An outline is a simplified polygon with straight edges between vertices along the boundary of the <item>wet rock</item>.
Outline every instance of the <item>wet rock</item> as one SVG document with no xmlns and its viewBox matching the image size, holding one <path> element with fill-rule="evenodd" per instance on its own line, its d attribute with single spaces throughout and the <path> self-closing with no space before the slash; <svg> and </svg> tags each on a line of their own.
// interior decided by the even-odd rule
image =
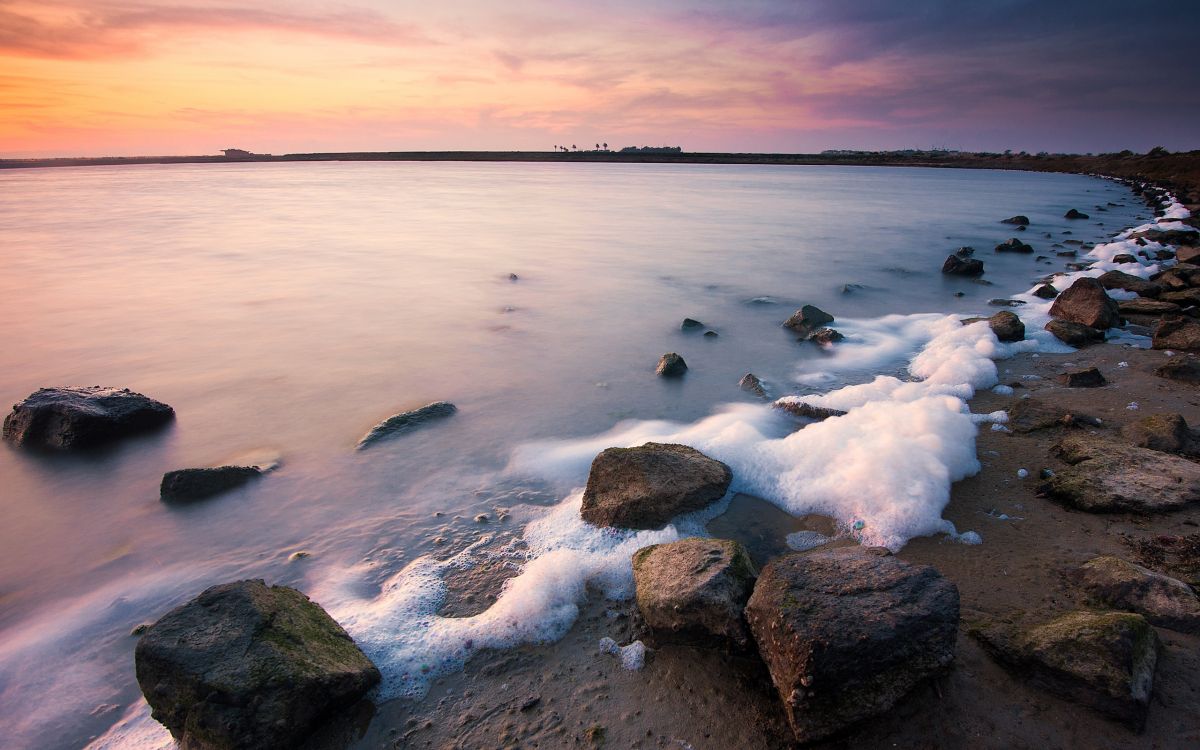
<svg viewBox="0 0 1200 750">
<path fill-rule="evenodd" d="M 1083 277 L 1077 280 L 1057 297 L 1050 310 L 1050 315 L 1055 318 L 1077 323 L 1096 329 L 1105 329 L 1119 325 L 1121 320 L 1117 303 L 1107 295 L 1103 287 L 1096 279 Z"/>
<path fill-rule="evenodd" d="M 714 339 L 719 337 L 719 335 L 716 331 L 712 330 L 708 330 L 702 335 L 707 339 Z"/>
<path fill-rule="evenodd" d="M 1064 219 L 1081 220 L 1090 219 L 1089 215 L 1072 208 L 1064 214 Z"/>
<path fill-rule="evenodd" d="M 1023 215 L 1017 215 L 1000 221 L 1002 223 L 1025 226 L 1030 224 L 1028 217 Z"/>
<path fill-rule="evenodd" d="M 1112 262 L 1120 264 L 1138 263 L 1137 258 L 1133 255 L 1125 253 L 1115 255 L 1112 259 Z"/>
<path fill-rule="evenodd" d="M 820 421 L 832 417 L 844 416 L 847 412 L 830 408 L 811 405 L 798 400 L 793 397 L 785 397 L 774 402 L 772 406 L 799 418 Z"/>
<path fill-rule="evenodd" d="M 1054 299 L 1058 294 L 1058 289 L 1047 283 L 1043 283 L 1033 291 L 1033 295 L 1042 299 Z"/>
<path fill-rule="evenodd" d="M 1171 358 L 1154 370 L 1154 374 L 1167 379 L 1194 384 L 1200 384 L 1200 362 L 1188 357 L 1179 356 Z"/>
<path fill-rule="evenodd" d="M 1023 301 L 1013 299 L 999 298 L 988 299 L 988 305 L 996 307 L 1018 307 L 1027 304 Z"/>
<path fill-rule="evenodd" d="M 169 503 L 188 503 L 209 498 L 239 487 L 263 475 L 266 471 L 260 466 L 221 466 L 212 468 L 193 468 L 170 471 L 164 474 L 160 486 L 160 500 Z"/>
<path fill-rule="evenodd" d="M 1118 301 L 1118 308 L 1121 316 L 1160 316 L 1179 312 L 1181 308 L 1178 304 L 1162 300 L 1140 297 L 1135 299 Z"/>
<path fill-rule="evenodd" d="M 699 643 L 729 641 L 741 648 L 749 644 L 749 634 L 742 613 L 751 593 L 757 573 L 745 548 L 735 540 L 690 538 L 676 542 L 643 548 L 632 556 L 637 605 L 647 625 L 664 641 Z"/>
<path fill-rule="evenodd" d="M 1156 667 L 1159 642 L 1153 628 L 1141 615 L 1123 612 L 1074 611 L 1034 628 L 995 626 L 978 628 L 972 631 L 988 651 L 1021 680 L 1067 700 L 1089 707 L 1139 732 L 1144 724 Z"/>
<path fill-rule="evenodd" d="M 380 441 L 395 437 L 431 422 L 449 417 L 457 412 L 457 408 L 454 404 L 447 402 L 435 402 L 419 408 L 395 415 L 376 425 L 357 443 L 357 449 L 362 450 Z"/>
<path fill-rule="evenodd" d="M 1069 321 L 1056 319 L 1050 321 L 1044 326 L 1045 330 L 1049 331 L 1057 338 L 1070 346 L 1080 348 L 1105 341 L 1105 332 L 1081 324 Z"/>
<path fill-rule="evenodd" d="M 830 346 L 835 343 L 844 340 L 845 336 L 833 328 L 821 327 L 806 336 L 802 340 L 815 343 L 824 346 Z"/>
<path fill-rule="evenodd" d="M 1200 499 L 1200 465 L 1176 456 L 1092 435 L 1076 434 L 1061 441 L 1052 448 L 1052 453 L 1068 464 L 1039 488 L 1042 493 L 1082 510 L 1094 512 L 1130 511 L 1135 512 L 1163 512 L 1180 509 Z"/>
<path fill-rule="evenodd" d="M 140 637 L 135 652 L 136 677 L 156 719 L 165 725 L 184 748 L 294 748 L 333 713 L 356 702 L 380 680 L 380 673 L 338 624 L 324 610 L 295 589 L 279 586 L 268 587 L 259 579 L 213 586 L 191 601 L 166 614 Z"/>
<path fill-rule="evenodd" d="M 1191 318 L 1178 315 L 1169 315 L 1163 317 L 1153 331 L 1152 342 L 1152 348 L 1162 350 L 1200 350 L 1200 324 Z"/>
<path fill-rule="evenodd" d="M 1096 367 L 1093 367 L 1085 369 L 1065 372 L 1058 375 L 1054 378 L 1057 382 L 1066 386 L 1076 388 L 1086 388 L 1099 387 L 1105 385 L 1107 381 Z"/>
<path fill-rule="evenodd" d="M 765 387 L 762 381 L 752 373 L 748 373 L 739 380 L 738 385 L 740 389 L 752 393 L 757 396 L 765 398 L 767 395 Z"/>
<path fill-rule="evenodd" d="M 669 352 L 661 356 L 656 368 L 656 374 L 663 377 L 678 377 L 683 375 L 688 369 L 686 362 L 679 354 L 673 352 Z"/>
<path fill-rule="evenodd" d="M 42 388 L 17 404 L 3 422 L 3 439 L 14 446 L 38 449 L 67 450 L 95 447 L 126 437 L 160 428 L 174 419 L 175 413 L 170 406 L 133 391 L 108 387 L 81 387 Z"/>
<path fill-rule="evenodd" d="M 1152 228 L 1129 234 L 1130 239 L 1141 239 L 1166 245 L 1182 245 L 1195 246 L 1200 239 L 1200 232 L 1195 229 L 1156 229 Z"/>
<path fill-rule="evenodd" d="M 805 305 L 797 311 L 783 323 L 783 326 L 801 333 L 807 333 L 835 320 L 833 316 L 812 305 Z"/>
<path fill-rule="evenodd" d="M 1197 454 L 1197 442 L 1182 415 L 1175 413 L 1164 413 L 1148 416 L 1122 427 L 1121 432 L 1122 437 L 1137 446 L 1163 452 L 1193 455 Z"/>
<path fill-rule="evenodd" d="M 964 276 L 978 276 L 984 273 L 984 266 L 982 261 L 970 258 L 963 259 L 957 255 L 949 255 L 946 259 L 941 270 L 942 274 Z"/>
<path fill-rule="evenodd" d="M 586 522 L 599 526 L 640 529 L 660 528 L 677 515 L 706 507 L 724 496 L 733 477 L 729 467 L 688 446 L 675 444 L 646 443 L 638 448 L 606 448 L 593 460 L 583 497 L 581 516 Z"/>
<path fill-rule="evenodd" d="M 1009 420 L 1006 425 L 1015 433 L 1028 433 L 1044 429 L 1066 426 L 1072 424 L 1074 420 L 1072 415 L 1065 409 L 1057 404 L 1031 397 L 1019 399 L 1009 411 Z"/>
<path fill-rule="evenodd" d="M 1159 296 L 1162 291 L 1161 285 L 1121 271 L 1113 270 L 1102 274 L 1097 280 L 1105 290 L 1120 289 L 1133 292 L 1142 297 L 1155 298 Z"/>
<path fill-rule="evenodd" d="M 1008 311 L 1001 311 L 987 318 L 989 326 L 1000 342 L 1011 342 L 1020 341 L 1025 338 L 1025 326 L 1017 315 Z"/>
<path fill-rule="evenodd" d="M 1074 580 L 1093 600 L 1115 609 L 1141 614 L 1152 624 L 1181 632 L 1200 633 L 1200 599 L 1189 585 L 1181 581 L 1116 557 L 1107 556 L 1094 558 L 1079 568 L 1073 575 Z"/>
<path fill-rule="evenodd" d="M 1200 259 L 1200 247 L 1182 246 L 1176 249 L 1175 258 L 1182 263 L 1197 263 Z"/>
<path fill-rule="evenodd" d="M 515 282 L 519 280 L 519 276 L 515 273 L 509 273 L 508 275 L 508 279 L 513 282 Z"/>
<path fill-rule="evenodd" d="M 972 256 L 975 252 L 975 248 L 968 246 L 962 246 L 955 251 L 955 255 L 961 258 L 966 258 Z"/>
<path fill-rule="evenodd" d="M 1190 288 L 1169 291 L 1162 293 L 1160 299 L 1164 301 L 1169 302 L 1186 307 L 1200 305 L 1200 288 Z"/>
<path fill-rule="evenodd" d="M 697 330 L 704 327 L 703 323 L 697 320 L 689 318 L 685 318 L 680 325 L 680 329 L 683 331 L 690 331 Z"/>
<path fill-rule="evenodd" d="M 791 554 L 771 561 L 763 570 L 744 613 L 783 703 L 788 720 L 800 743 L 818 740 L 885 712 L 920 682 L 947 669 L 953 662 L 959 615 L 958 589 L 930 566 L 906 563 L 877 548 L 845 547 L 834 550 Z"/>
<path fill-rule="evenodd" d="M 1014 253 L 1031 254 L 1035 251 L 1032 246 L 1023 242 L 1016 238 L 1011 238 L 999 244 L 995 248 L 995 252 L 1000 253 Z"/>
</svg>

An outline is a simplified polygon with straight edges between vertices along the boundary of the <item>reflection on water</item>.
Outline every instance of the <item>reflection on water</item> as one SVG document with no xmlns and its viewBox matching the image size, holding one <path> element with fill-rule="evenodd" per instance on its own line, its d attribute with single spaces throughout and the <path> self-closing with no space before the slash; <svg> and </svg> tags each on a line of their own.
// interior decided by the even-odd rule
<svg viewBox="0 0 1200 750">
<path fill-rule="evenodd" d="M 1115 201 L 1131 204 L 1099 215 L 1113 229 L 1133 221 L 1137 207 L 1113 184 L 1075 176 L 947 170 L 736 166 L 332 163 L 62 169 L 0 172 L 0 399 L 14 402 L 41 386 L 98 384 L 130 387 L 175 406 L 179 422 L 168 431 L 87 456 L 38 456 L 0 449 L 0 722 L 20 744 L 72 747 L 111 724 L 134 696 L 129 629 L 212 583 L 243 575 L 303 586 L 315 570 L 369 560 L 383 578 L 451 533 L 469 534 L 476 513 L 556 500 L 567 487 L 534 487 L 500 476 L 517 442 L 601 432 L 625 417 L 694 420 L 718 403 L 750 398 L 735 387 L 743 372 L 754 371 L 781 395 L 801 386 L 791 380 L 798 360 L 820 360 L 818 348 L 798 344 L 778 324 L 800 303 L 814 303 L 842 318 L 919 311 L 979 312 L 988 298 L 1022 287 L 1050 268 L 1029 257 L 993 256 L 989 249 L 1013 231 L 996 220 L 1021 212 L 1034 221 L 1023 237 L 1046 255 L 1065 229 L 1064 210 Z M 159 480 L 168 469 L 218 464 L 261 451 L 281 455 L 283 467 L 260 483 L 195 506 L 168 509 L 156 499 Z M 391 414 L 442 399 L 459 405 L 457 416 L 360 454 L 352 447 L 370 427 Z M 995 288 L 937 274 L 945 255 L 960 245 L 976 246 Z M 679 351 L 692 369 L 681 382 L 655 379 L 653 365 L 665 351 Z M 1107 232 L 1094 221 L 1069 225 L 1074 239 L 1095 240 Z M 678 330 L 684 316 L 703 321 L 716 338 Z"/>
</svg>

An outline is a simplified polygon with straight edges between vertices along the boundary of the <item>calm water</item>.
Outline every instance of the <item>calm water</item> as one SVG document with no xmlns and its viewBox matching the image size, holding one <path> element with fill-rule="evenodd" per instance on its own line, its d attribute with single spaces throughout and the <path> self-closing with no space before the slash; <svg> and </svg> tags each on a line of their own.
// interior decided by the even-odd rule
<svg viewBox="0 0 1200 750">
<path fill-rule="evenodd" d="M 382 578 L 436 548 L 431 537 L 471 538 L 474 514 L 521 503 L 550 504 L 567 488 L 525 482 L 505 469 L 516 445 L 533 440 L 595 434 L 626 418 L 695 420 L 723 402 L 746 400 L 735 384 L 749 370 L 772 383 L 776 396 L 795 391 L 797 366 L 819 367 L 820 351 L 798 343 L 777 325 L 798 305 L 812 302 L 840 317 L 865 318 L 891 313 L 985 311 L 987 299 L 1023 289 L 1051 267 L 1026 256 L 994 256 L 990 247 L 1015 233 L 997 220 L 1021 212 L 1035 223 L 1021 237 L 1049 256 L 1054 239 L 1097 240 L 1146 213 L 1119 185 L 1080 176 L 949 170 L 736 166 L 332 163 L 132 167 L 0 172 L 0 400 L 13 403 L 41 386 L 99 384 L 132 388 L 174 405 L 179 418 L 173 429 L 93 455 L 50 457 L 0 449 L 0 734 L 16 747 L 77 747 L 106 729 L 136 697 L 130 629 L 214 583 L 248 575 L 303 587 L 329 570 L 370 560 Z M 156 496 L 161 475 L 170 469 L 226 463 L 263 450 L 281 455 L 283 469 L 253 487 L 187 508 L 165 508 Z M 359 454 L 352 446 L 375 421 L 434 400 L 452 400 L 462 411 L 451 420 Z M 961 244 L 977 247 L 993 288 L 940 276 L 944 256 Z M 692 369 L 682 382 L 665 382 L 652 375 L 658 356 L 679 351 Z M 714 340 L 678 331 L 683 317 L 697 318 L 721 335 Z M 1059 217 L 1072 206 L 1093 214 L 1090 221 L 1069 223 Z M 297 549 L 312 556 L 288 562 Z"/>
</svg>

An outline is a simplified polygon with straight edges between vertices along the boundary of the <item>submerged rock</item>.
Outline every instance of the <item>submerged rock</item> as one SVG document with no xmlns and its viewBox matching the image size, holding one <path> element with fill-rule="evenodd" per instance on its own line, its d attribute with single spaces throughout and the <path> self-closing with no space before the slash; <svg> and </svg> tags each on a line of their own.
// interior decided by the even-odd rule
<svg viewBox="0 0 1200 750">
<path fill-rule="evenodd" d="M 982 261 L 971 258 L 962 258 L 956 254 L 952 254 L 947 257 L 942 267 L 941 272 L 948 275 L 971 276 L 977 276 L 984 273 L 984 265 Z"/>
<path fill-rule="evenodd" d="M 1064 219 L 1081 220 L 1090 219 L 1089 215 L 1081 212 L 1073 208 L 1067 211 L 1064 215 Z"/>
<path fill-rule="evenodd" d="M 1104 288 L 1096 279 L 1084 277 L 1078 279 L 1067 289 L 1057 297 L 1050 310 L 1050 315 L 1055 318 L 1077 323 L 1092 328 L 1101 330 L 1120 325 L 1121 320 L 1117 303 L 1107 295 Z"/>
<path fill-rule="evenodd" d="M 457 412 L 457 408 L 454 404 L 447 402 L 434 402 L 418 409 L 398 414 L 391 417 L 372 428 L 358 443 L 357 449 L 364 449 L 377 442 L 397 436 L 431 421 L 442 419 L 451 416 Z"/>
<path fill-rule="evenodd" d="M 680 329 L 683 331 L 687 331 L 696 330 L 704 327 L 703 323 L 697 320 L 689 318 L 685 318 L 680 325 Z"/>
<path fill-rule="evenodd" d="M 804 305 L 784 322 L 783 326 L 801 333 L 807 333 L 835 320 L 833 316 L 812 305 Z"/>
<path fill-rule="evenodd" d="M 17 447 L 67 450 L 94 447 L 136 434 L 160 428 L 175 418 L 174 410 L 168 405 L 127 389 L 93 386 L 81 387 L 42 388 L 17 404 L 3 422 L 3 439 Z"/>
<path fill-rule="evenodd" d="M 791 397 L 785 397 L 774 402 L 772 406 L 799 418 L 820 421 L 832 417 L 844 416 L 847 412 L 831 408 L 816 406 L 797 400 Z"/>
<path fill-rule="evenodd" d="M 736 541 L 723 539 L 689 538 L 680 541 L 643 548 L 632 556 L 637 605 L 647 625 L 664 640 L 699 643 L 729 641 L 740 647 L 749 644 L 749 634 L 742 613 L 753 587 L 756 571 L 745 548 Z"/>
<path fill-rule="evenodd" d="M 1135 512 L 1164 512 L 1180 509 L 1200 499 L 1200 465 L 1176 456 L 1091 435 L 1071 435 L 1054 446 L 1051 451 L 1068 465 L 1057 472 L 1039 488 L 1041 492 L 1079 509 L 1094 512 L 1130 511 Z"/>
<path fill-rule="evenodd" d="M 1086 368 L 1086 369 L 1070 371 L 1061 373 L 1054 378 L 1057 382 L 1068 387 L 1079 388 L 1085 388 L 1100 387 L 1106 384 L 1106 380 L 1096 367 Z"/>
<path fill-rule="evenodd" d="M 748 373 L 739 380 L 738 385 L 740 389 L 752 393 L 757 396 L 766 398 L 767 394 L 763 382 L 756 376 L 752 373 Z"/>
<path fill-rule="evenodd" d="M 1017 215 L 1000 221 L 1003 223 L 1016 225 L 1025 226 L 1030 225 L 1030 221 L 1026 215 Z"/>
<path fill-rule="evenodd" d="M 1073 576 L 1078 585 L 1095 601 L 1115 609 L 1138 613 L 1146 617 L 1152 624 L 1181 632 L 1200 633 L 1200 599 L 1189 585 L 1181 581 L 1116 557 L 1105 556 L 1092 559 L 1074 572 Z"/>
<path fill-rule="evenodd" d="M 1153 331 L 1152 342 L 1152 348 L 1162 350 L 1200 350 L 1200 323 L 1190 318 L 1179 315 L 1170 315 L 1163 317 Z"/>
<path fill-rule="evenodd" d="M 1026 629 L 1008 626 L 985 626 L 971 631 L 990 653 L 1021 680 L 1067 700 L 1086 706 L 1140 732 L 1144 725 L 1157 661 L 1159 642 L 1153 627 L 1140 615 L 1126 612 L 1094 612 L 1085 610 L 1072 612 L 1039 626 Z"/>
<path fill-rule="evenodd" d="M 268 587 L 260 579 L 217 585 L 163 616 L 142 635 L 134 652 L 137 680 L 156 720 L 164 724 L 183 747 L 205 749 L 297 747 L 322 721 L 358 700 L 380 680 L 380 673 L 343 630 L 324 610 L 295 589 L 279 586 Z"/>
<path fill-rule="evenodd" d="M 786 715 L 798 742 L 814 742 L 887 711 L 920 682 L 947 669 L 953 663 L 959 616 L 959 596 L 955 585 L 929 566 L 906 563 L 877 548 L 845 547 L 832 550 L 791 554 L 771 561 L 762 571 L 744 614 L 784 705 Z"/>
<path fill-rule="evenodd" d="M 803 338 L 803 340 L 825 346 L 830 346 L 835 343 L 844 340 L 845 336 L 835 329 L 824 327 L 817 329 Z"/>
<path fill-rule="evenodd" d="M 205 499 L 239 487 L 263 475 L 266 471 L 260 466 L 221 466 L 212 468 L 193 468 L 171 471 L 164 474 L 160 486 L 160 498 L 163 502 L 174 503 L 185 503 Z"/>
<path fill-rule="evenodd" d="M 1080 348 L 1103 342 L 1105 338 L 1104 332 L 1076 322 L 1055 319 L 1048 322 L 1044 328 L 1060 340 L 1073 347 Z"/>
<path fill-rule="evenodd" d="M 994 252 L 1001 253 L 1014 253 L 1031 254 L 1035 251 L 1032 246 L 1023 242 L 1016 238 L 1011 238 L 1006 241 L 997 245 Z"/>
<path fill-rule="evenodd" d="M 678 353 L 670 352 L 661 356 L 656 368 L 656 374 L 663 377 L 678 377 L 683 375 L 688 369 L 686 362 Z"/>
<path fill-rule="evenodd" d="M 581 516 L 586 522 L 598 526 L 639 529 L 659 529 L 677 515 L 706 507 L 724 496 L 733 477 L 728 466 L 688 446 L 675 444 L 647 443 L 637 448 L 606 448 L 593 460 L 582 501 Z"/>
</svg>

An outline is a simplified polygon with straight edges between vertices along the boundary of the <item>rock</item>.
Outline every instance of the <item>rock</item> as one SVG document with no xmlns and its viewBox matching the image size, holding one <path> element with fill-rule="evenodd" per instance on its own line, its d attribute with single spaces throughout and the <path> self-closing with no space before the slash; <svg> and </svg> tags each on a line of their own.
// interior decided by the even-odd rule
<svg viewBox="0 0 1200 750">
<path fill-rule="evenodd" d="M 1089 215 L 1072 208 L 1064 214 L 1065 219 L 1080 220 L 1090 219 Z"/>
<path fill-rule="evenodd" d="M 1197 453 L 1196 441 L 1183 416 L 1176 413 L 1163 413 L 1148 416 L 1122 427 L 1121 432 L 1122 437 L 1137 446 L 1163 452 L 1193 455 Z"/>
<path fill-rule="evenodd" d="M 1200 499 L 1200 465 L 1176 456 L 1092 435 L 1075 434 L 1052 447 L 1052 453 L 1068 464 L 1039 488 L 1041 492 L 1082 510 L 1093 512 L 1129 511 L 1136 512 L 1164 512 L 1182 508 Z"/>
<path fill-rule="evenodd" d="M 995 252 L 1002 253 L 1015 253 L 1032 254 L 1034 251 L 1031 245 L 1022 242 L 1016 238 L 1011 238 L 995 247 Z"/>
<path fill-rule="evenodd" d="M 1200 324 L 1193 319 L 1179 315 L 1168 315 L 1163 317 L 1153 331 L 1152 342 L 1152 348 L 1163 350 L 1195 350 L 1200 349 Z"/>
<path fill-rule="evenodd" d="M 678 377 L 683 375 L 688 369 L 687 365 L 683 358 L 678 354 L 673 352 L 669 352 L 661 356 L 656 368 L 656 374 L 663 377 Z"/>
<path fill-rule="evenodd" d="M 799 418 L 820 421 L 833 417 L 844 416 L 846 412 L 840 410 L 812 405 L 796 400 L 792 397 L 785 397 L 774 402 L 772 406 Z"/>
<path fill-rule="evenodd" d="M 374 426 L 357 444 L 357 449 L 362 450 L 377 442 L 397 436 L 430 422 L 451 416 L 457 412 L 457 408 L 454 404 L 447 402 L 435 402 L 414 410 L 395 415 Z"/>
<path fill-rule="evenodd" d="M 1138 731 L 1143 728 L 1153 682 L 1159 644 L 1154 628 L 1140 615 L 1124 612 L 1074 611 L 1040 626 L 1022 630 L 1000 627 L 983 628 L 972 631 L 986 649 L 1021 680 L 1070 701 L 1087 706 Z"/>
<path fill-rule="evenodd" d="M 835 320 L 833 316 L 812 305 L 805 305 L 797 311 L 783 323 L 784 326 L 801 333 L 806 333 Z"/>
<path fill-rule="evenodd" d="M 193 468 L 170 471 L 164 474 L 160 486 L 160 500 L 169 503 L 185 503 L 205 499 L 239 487 L 265 474 L 264 468 L 256 466 L 221 466 L 213 468 Z"/>
<path fill-rule="evenodd" d="M 509 273 L 507 278 L 511 281 L 515 282 L 519 280 L 519 276 L 515 273 Z"/>
<path fill-rule="evenodd" d="M 947 257 L 941 270 L 942 274 L 965 276 L 977 276 L 983 274 L 984 268 L 982 261 L 970 258 L 965 259 L 953 254 Z"/>
<path fill-rule="evenodd" d="M 706 330 L 703 336 L 708 339 L 713 339 L 719 337 L 719 335 L 716 331 L 712 330 Z"/>
<path fill-rule="evenodd" d="M 743 619 L 742 612 L 750 596 L 757 573 L 745 548 L 735 540 L 691 538 L 671 543 L 655 545 L 639 550 L 632 556 L 637 605 L 647 625 L 664 641 L 696 642 L 729 641 L 742 648 L 749 644 L 749 633 Z"/>
<path fill-rule="evenodd" d="M 988 306 L 1005 307 L 1018 307 L 1026 304 L 1026 302 L 1020 300 L 999 298 L 988 299 Z"/>
<path fill-rule="evenodd" d="M 1011 342 L 1020 341 L 1025 338 L 1025 326 L 1017 315 L 1008 311 L 1000 311 L 988 318 L 988 324 L 1000 342 Z"/>
<path fill-rule="evenodd" d="M 1121 271 L 1113 270 L 1102 274 L 1097 280 L 1105 290 L 1120 289 L 1133 292 L 1142 297 L 1155 298 L 1159 296 L 1162 291 L 1161 285 Z"/>
<path fill-rule="evenodd" d="M 1188 288 L 1175 290 L 1162 293 L 1160 297 L 1162 301 L 1170 302 L 1185 307 L 1200 305 L 1200 288 Z"/>
<path fill-rule="evenodd" d="M 42 388 L 17 404 L 3 422 L 3 439 L 15 446 L 38 449 L 69 450 L 93 447 L 161 427 L 174 419 L 174 410 L 168 405 L 127 389 L 93 386 L 81 387 Z"/>
<path fill-rule="evenodd" d="M 724 496 L 733 477 L 729 467 L 688 446 L 675 444 L 646 443 L 638 448 L 606 448 L 593 460 L 583 497 L 581 516 L 587 522 L 597 526 L 639 529 L 659 529 L 679 514 L 702 509 Z"/>
<path fill-rule="evenodd" d="M 704 327 L 703 323 L 694 319 L 689 318 L 685 318 L 680 325 L 680 329 L 683 331 L 687 331 L 696 330 Z"/>
<path fill-rule="evenodd" d="M 962 246 L 955 251 L 955 255 L 961 258 L 966 258 L 972 256 L 975 252 L 975 248 L 968 246 Z"/>
<path fill-rule="evenodd" d="M 789 723 L 799 743 L 813 742 L 885 712 L 920 682 L 947 669 L 953 663 L 959 616 L 959 596 L 955 585 L 928 566 L 907 563 L 889 555 L 886 550 L 844 547 L 833 550 L 790 554 L 771 561 L 762 571 L 744 614 L 782 700 Z"/>
<path fill-rule="evenodd" d="M 1016 404 L 1009 410 L 1009 420 L 1006 424 L 1014 433 L 1027 433 L 1049 428 L 1065 426 L 1073 423 L 1073 417 L 1061 406 L 1031 397 L 1017 400 Z"/>
<path fill-rule="evenodd" d="M 1092 344 L 1101 343 L 1105 340 L 1104 332 L 1078 323 L 1062 320 L 1051 320 L 1043 327 L 1060 340 L 1069 345 L 1078 348 L 1085 347 Z"/>
<path fill-rule="evenodd" d="M 1033 291 L 1033 295 L 1042 299 L 1054 299 L 1058 294 L 1058 289 L 1047 283 L 1043 283 Z"/>
<path fill-rule="evenodd" d="M 1175 258 L 1182 263 L 1195 263 L 1200 261 L 1200 247 L 1188 246 L 1181 246 L 1176 249 Z"/>
<path fill-rule="evenodd" d="M 1118 310 L 1122 316 L 1136 315 L 1147 316 L 1159 316 L 1174 313 L 1178 313 L 1181 309 L 1179 305 L 1171 302 L 1143 297 L 1134 299 L 1118 301 Z"/>
<path fill-rule="evenodd" d="M 1181 356 L 1168 359 L 1166 363 L 1156 368 L 1154 374 L 1161 377 L 1181 382 L 1200 384 L 1200 364 L 1193 359 Z"/>
<path fill-rule="evenodd" d="M 1021 215 L 1017 215 L 1000 221 L 1002 223 L 1026 226 L 1030 224 L 1028 217 Z"/>
<path fill-rule="evenodd" d="M 268 587 L 260 579 L 217 585 L 168 613 L 146 631 L 137 644 L 135 654 L 136 677 L 156 720 L 165 725 L 184 748 L 288 748 L 297 746 L 329 715 L 356 702 L 380 680 L 380 673 L 343 630 L 324 610 L 295 589 L 279 586 Z"/>
<path fill-rule="evenodd" d="M 1114 256 L 1113 255 L 1112 262 L 1120 264 L 1138 263 L 1136 256 L 1126 253 L 1122 253 Z"/>
<path fill-rule="evenodd" d="M 1106 380 L 1097 368 L 1092 367 L 1085 369 L 1065 372 L 1060 374 L 1055 377 L 1056 381 L 1068 387 L 1083 388 L 1099 387 L 1106 384 Z"/>
<path fill-rule="evenodd" d="M 1052 317 L 1073 322 L 1096 329 L 1105 329 L 1120 325 L 1120 317 L 1117 303 L 1107 295 L 1103 287 L 1096 279 L 1084 277 L 1078 279 L 1067 289 L 1060 294 L 1051 306 L 1050 313 Z"/>
<path fill-rule="evenodd" d="M 1152 228 L 1129 234 L 1130 239 L 1141 239 L 1166 245 L 1184 245 L 1195 246 L 1200 239 L 1200 232 L 1195 229 L 1173 229 L 1165 230 Z"/>
<path fill-rule="evenodd" d="M 806 336 L 802 340 L 816 343 L 823 346 L 830 346 L 834 343 L 844 340 L 845 336 L 833 328 L 821 327 Z"/>
<path fill-rule="evenodd" d="M 1200 599 L 1188 584 L 1119 558 L 1106 556 L 1094 558 L 1079 568 L 1073 575 L 1074 580 L 1093 600 L 1115 609 L 1141 614 L 1152 624 L 1181 632 L 1200 633 Z"/>
<path fill-rule="evenodd" d="M 762 397 L 767 397 L 766 390 L 762 381 L 752 373 L 748 373 L 739 380 L 738 385 L 742 390 L 752 393 L 757 396 Z"/>
</svg>

